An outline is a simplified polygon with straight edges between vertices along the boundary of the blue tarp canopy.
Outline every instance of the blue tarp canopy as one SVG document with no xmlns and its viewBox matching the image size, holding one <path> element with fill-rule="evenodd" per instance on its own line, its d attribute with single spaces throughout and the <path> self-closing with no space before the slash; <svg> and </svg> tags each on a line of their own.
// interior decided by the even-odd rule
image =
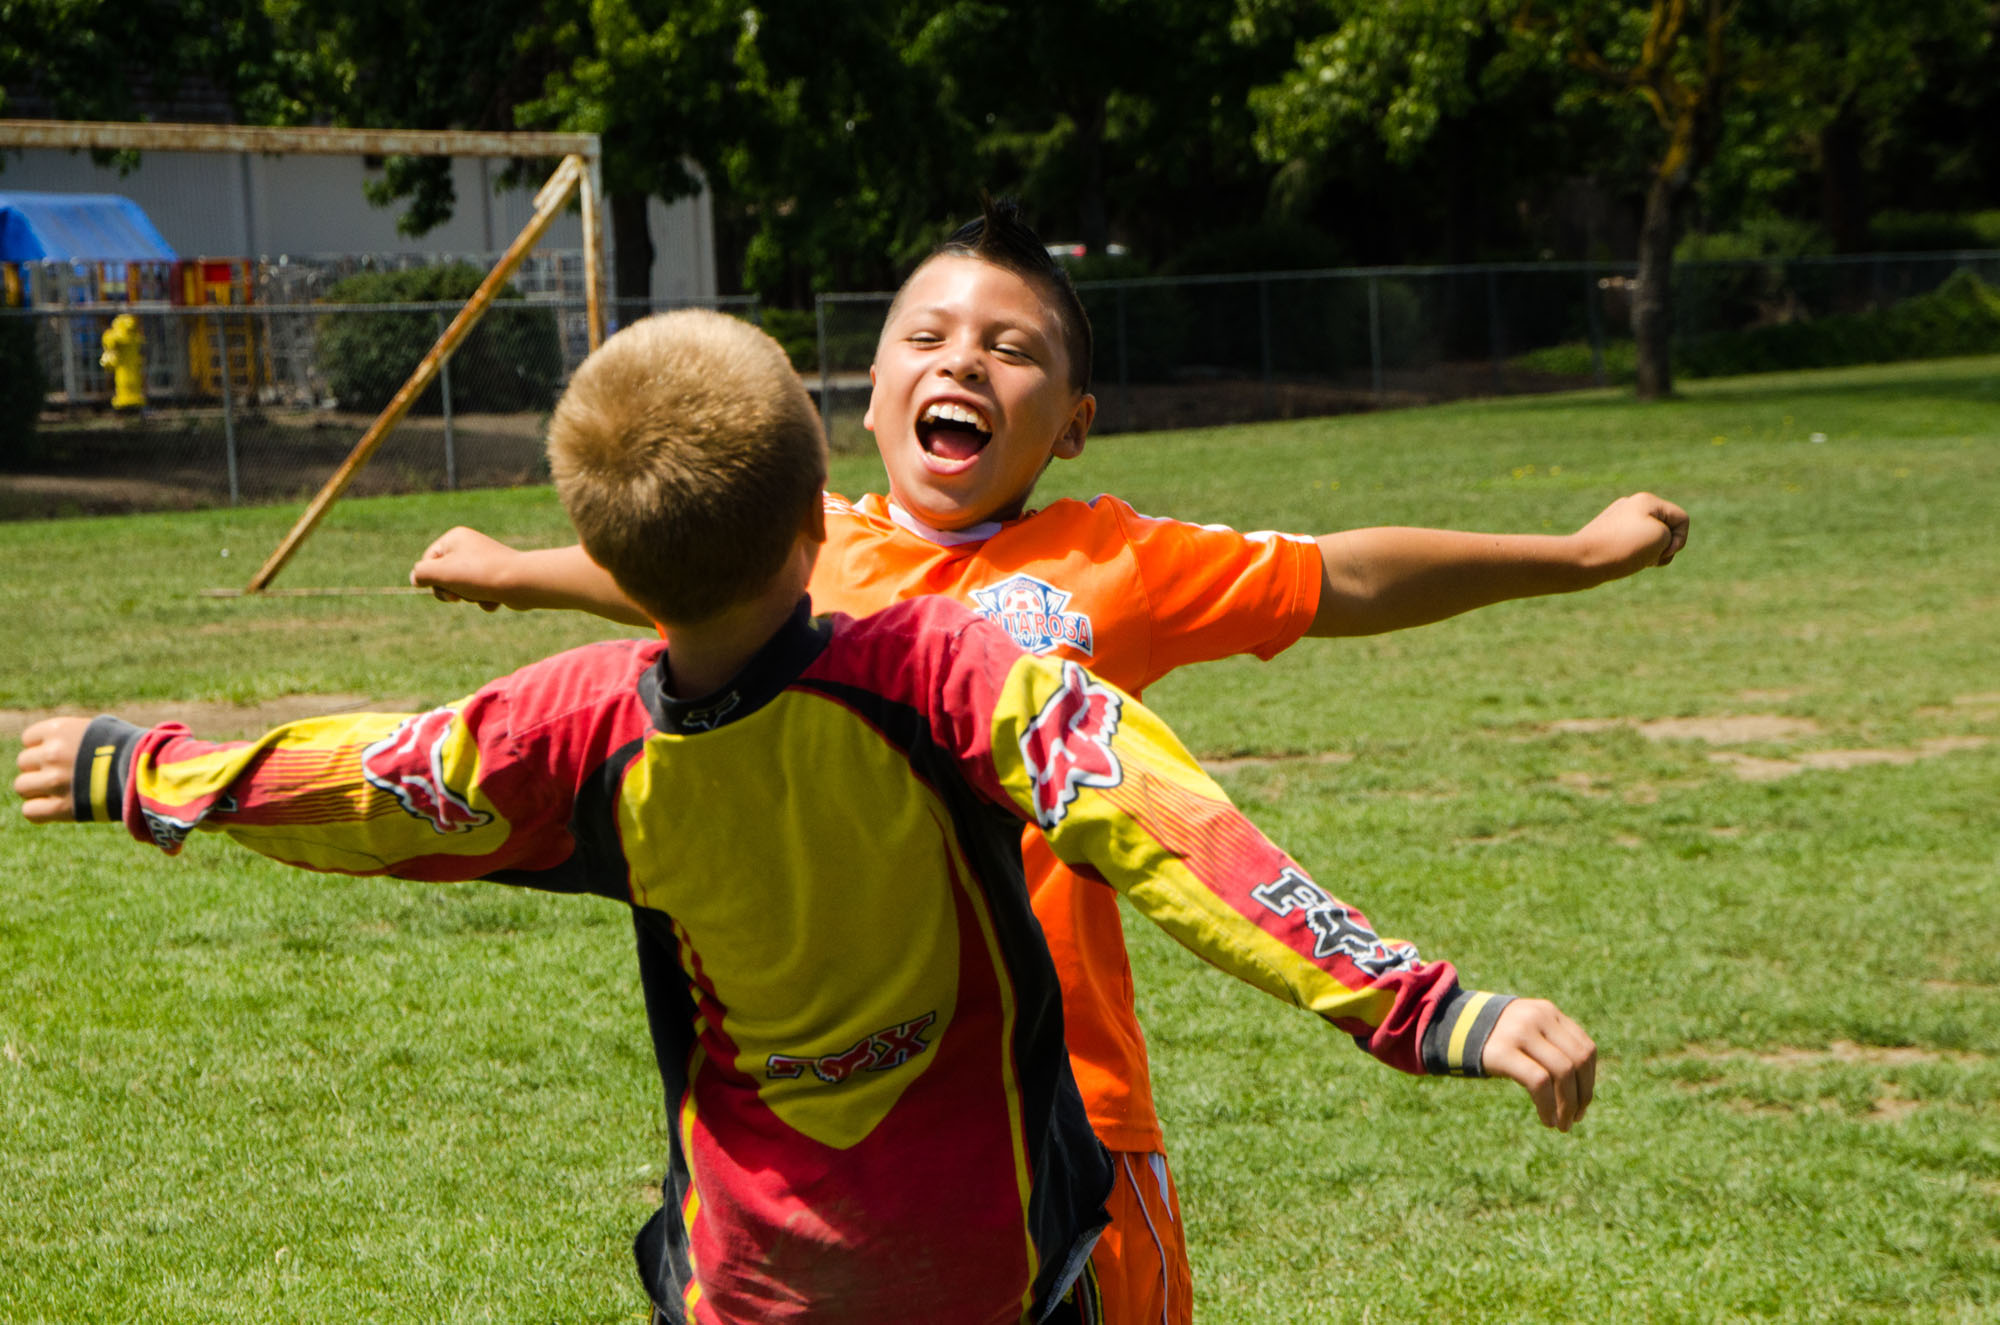
<svg viewBox="0 0 2000 1325">
<path fill-rule="evenodd" d="M 177 256 L 138 204 L 120 195 L 0 192 L 0 261 L 18 262 L 44 260 L 114 261 L 174 260 Z"/>
</svg>

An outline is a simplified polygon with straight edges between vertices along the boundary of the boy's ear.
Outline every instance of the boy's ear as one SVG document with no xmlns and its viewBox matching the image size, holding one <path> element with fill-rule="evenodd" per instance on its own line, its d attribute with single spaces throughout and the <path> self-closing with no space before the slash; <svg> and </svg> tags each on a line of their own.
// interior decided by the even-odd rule
<svg viewBox="0 0 2000 1325">
<path fill-rule="evenodd" d="M 825 512 L 824 489 L 822 489 L 818 499 L 813 503 L 808 513 L 801 532 L 811 543 L 824 544 L 827 538 Z"/>
<path fill-rule="evenodd" d="M 1056 441 L 1051 453 L 1054 458 L 1070 459 L 1077 458 L 1083 451 L 1090 427 L 1094 421 L 1097 405 L 1094 395 L 1085 392 L 1077 402 Z"/>
<path fill-rule="evenodd" d="M 874 405 L 873 392 L 877 378 L 877 371 L 875 365 L 871 363 L 869 371 L 869 378 L 871 390 L 868 405 L 864 413 L 862 424 L 864 430 L 874 432 L 873 416 L 874 412 Z"/>
</svg>

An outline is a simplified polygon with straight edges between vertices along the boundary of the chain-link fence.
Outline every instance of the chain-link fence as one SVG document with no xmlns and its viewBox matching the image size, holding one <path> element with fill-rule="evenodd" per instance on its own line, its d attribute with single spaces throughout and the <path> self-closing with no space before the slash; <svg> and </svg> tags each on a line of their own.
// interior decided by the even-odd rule
<svg viewBox="0 0 2000 1325">
<path fill-rule="evenodd" d="M 9 336 L 31 338 L 46 403 L 31 435 L 0 437 L 0 518 L 203 506 L 310 496 L 326 481 L 464 304 L 460 303 L 327 304 L 275 303 L 198 307 L 98 303 L 54 308 L 0 309 L 0 395 L 20 387 L 3 379 L 22 370 L 5 351 Z M 455 489 L 542 481 L 545 474 L 542 439 L 547 413 L 589 345 L 583 298 L 516 297 L 498 300 L 354 481 L 353 493 Z M 107 366 L 107 334 L 122 315 L 136 332 L 142 404 L 114 407 L 119 389 L 115 367 Z M 757 319 L 755 299 L 725 299 L 619 305 L 623 319 L 696 303 Z"/>
<path fill-rule="evenodd" d="M 0 404 L 28 389 L 6 346 L 31 336 L 46 404 L 31 440 L 9 439 L 0 409 L 0 516 L 221 504 L 297 497 L 318 489 L 462 305 L 452 303 L 338 304 L 311 302 L 369 259 L 264 263 L 252 302 L 200 307 L 108 299 L 93 285 L 91 302 L 0 311 Z M 1630 374 L 1630 266 L 1544 263 L 1448 268 L 1392 268 L 1087 282 L 1078 286 L 1095 326 L 1098 431 L 1133 431 L 1328 414 L 1465 397 L 1567 389 L 1622 380 Z M 356 492 L 436 489 L 540 481 L 544 416 L 587 347 L 580 261 L 553 254 L 492 311 L 357 479 Z M 2000 287 L 2000 252 L 1677 264 L 1673 294 L 1677 353 L 1706 373 L 1780 365 L 1759 361 L 1765 333 L 1856 327 L 1873 310 L 1910 310 L 1960 270 Z M 811 314 L 762 310 L 748 297 L 612 306 L 614 325 L 672 306 L 701 304 L 764 323 L 786 344 L 822 403 L 836 448 L 866 450 L 867 371 L 891 293 L 822 295 Z M 144 408 L 114 409 L 114 374 L 102 365 L 106 331 L 119 313 L 132 315 L 142 339 Z"/>
<path fill-rule="evenodd" d="M 1632 265 L 1551 262 L 1458 267 L 1408 267 L 1079 282 L 1078 289 L 1094 325 L 1097 432 L 1134 431 L 1321 415 L 1468 397 L 1565 390 L 1631 379 Z M 1884 309 L 1934 290 L 1961 269 L 2000 287 L 2000 252 L 1683 263 L 1675 266 L 1673 293 L 1676 346 L 1697 371 L 1716 371 L 1715 357 L 1744 353 L 1740 342 L 1711 343 L 1721 336 Z M 859 422 L 867 401 L 866 373 L 891 293 L 825 295 L 818 302 L 818 378 L 836 445 L 865 445 Z"/>
</svg>

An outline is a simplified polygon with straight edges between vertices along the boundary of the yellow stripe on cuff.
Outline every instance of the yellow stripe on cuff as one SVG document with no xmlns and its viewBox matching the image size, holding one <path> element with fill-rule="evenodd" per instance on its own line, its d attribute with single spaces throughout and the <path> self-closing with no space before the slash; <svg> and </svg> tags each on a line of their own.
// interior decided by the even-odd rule
<svg viewBox="0 0 2000 1325">
<path fill-rule="evenodd" d="M 1447 1070 L 1454 1072 L 1466 1071 L 1463 1056 L 1467 1040 L 1481 1010 L 1495 996 L 1490 992 L 1481 991 L 1471 995 L 1462 1003 L 1453 1027 L 1446 1054 Z"/>
<path fill-rule="evenodd" d="M 97 747 L 93 752 L 89 797 L 90 815 L 92 821 L 103 820 L 108 821 L 115 817 L 106 804 L 112 765 L 116 752 L 116 746 L 108 744 Z"/>
</svg>

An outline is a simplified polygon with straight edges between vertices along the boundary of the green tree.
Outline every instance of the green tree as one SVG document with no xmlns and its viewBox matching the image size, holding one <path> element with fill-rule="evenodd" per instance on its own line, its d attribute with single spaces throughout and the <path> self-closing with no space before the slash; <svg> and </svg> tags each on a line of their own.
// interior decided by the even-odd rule
<svg viewBox="0 0 2000 1325">
<path fill-rule="evenodd" d="M 1838 252 L 1856 252 L 1868 246 L 1868 220 L 1872 208 L 1866 181 L 1871 161 L 1877 160 L 1935 76 L 1984 51 L 2000 13 L 1982 0 L 1802 0 L 1781 33 L 1782 45 L 1759 84 L 1744 91 L 1759 121 L 1776 129 L 1819 178 L 1818 212 Z M 1967 118 L 1960 135 L 1981 136 L 1978 120 Z"/>
<path fill-rule="evenodd" d="M 278 50 L 268 79 L 243 100 L 247 119 L 284 125 L 335 123 L 343 127 L 453 129 L 501 131 L 516 129 L 516 107 L 535 96 L 558 59 L 552 33 L 579 8 L 568 0 L 488 0 L 480 5 L 453 9 L 408 4 L 398 0 L 263 0 Z M 370 200 L 381 206 L 409 200 L 396 225 L 403 234 L 422 235 L 450 218 L 457 204 L 449 158 L 392 156 L 384 160 L 382 177 L 366 185 Z"/>
<path fill-rule="evenodd" d="M 703 188 L 702 170 L 712 171 L 716 146 L 728 135 L 735 77 L 733 54 L 747 12 L 740 6 L 705 0 L 596 0 L 587 6 L 576 5 L 548 25 L 539 86 L 511 109 L 519 125 L 598 133 L 601 139 L 603 171 L 615 244 L 614 291 L 620 301 L 648 300 L 654 248 L 646 220 L 649 198 L 670 201 L 695 194 Z"/>
<path fill-rule="evenodd" d="M 1725 99 L 1741 59 L 1735 0 L 1652 0 L 1648 3 L 1597 3 L 1586 0 L 1426 0 L 1386 7 L 1330 0 L 1340 21 L 1330 32 L 1299 45 L 1297 68 L 1256 98 L 1264 128 L 1263 149 L 1277 158 L 1317 150 L 1371 122 L 1393 158 L 1409 159 L 1448 119 L 1470 114 L 1483 97 L 1533 69 L 1565 73 L 1559 104 L 1569 112 L 1608 111 L 1629 121 L 1643 115 L 1648 161 L 1633 317 L 1640 364 L 1639 394 L 1650 397 L 1670 392 L 1670 269 L 1683 201 L 1716 149 Z"/>
<path fill-rule="evenodd" d="M 925 58 L 937 73 L 941 103 L 969 129 L 977 146 L 978 177 L 996 190 L 1019 194 L 1052 238 L 1075 239 L 1100 253 L 1114 234 L 1148 240 L 1155 253 L 1185 244 L 1196 234 L 1256 220 L 1265 211 L 1272 172 L 1252 152 L 1248 90 L 1279 75 L 1289 62 L 1292 28 L 1283 14 L 1255 26 L 1218 23 L 1215 6 L 1196 0 L 1077 0 L 1070 4 L 1021 6 L 965 2 L 940 11 Z"/>
<path fill-rule="evenodd" d="M 546 82 L 544 96 L 522 109 L 531 120 L 604 135 L 607 178 L 670 199 L 694 186 L 682 162 L 693 161 L 712 190 L 724 249 L 740 255 L 741 284 L 770 298 L 802 304 L 812 291 L 886 280 L 897 264 L 926 242 L 943 199 L 973 197 L 970 146 L 962 122 L 944 102 L 934 58 L 939 33 L 951 30 L 962 5 L 921 6 L 909 0 L 858 0 L 831 6 L 812 0 L 769 0 L 753 7 L 702 0 L 596 0 L 586 22 L 559 33 L 567 60 Z"/>
<path fill-rule="evenodd" d="M 138 116 L 142 101 L 174 107 L 188 117 L 209 118 L 235 104 L 258 103 L 273 80 L 278 60 L 271 26 L 258 0 L 0 0 L 0 117 L 31 113 L 76 120 L 131 120 Z"/>
<path fill-rule="evenodd" d="M 1741 141 L 1815 137 L 1825 147 L 1854 123 L 1884 125 L 1907 102 L 1917 44 L 1940 33 L 1976 31 L 1983 0 L 1458 0 L 1414 0 L 1384 7 L 1353 0 L 1318 0 L 1333 21 L 1328 32 L 1298 44 L 1296 68 L 1257 95 L 1262 150 L 1274 160 L 1330 152 L 1341 139 L 1372 131 L 1395 159 L 1409 160 L 1448 120 L 1466 116 L 1524 76 L 1537 71 L 1554 79 L 1556 108 L 1569 117 L 1607 118 L 1643 162 L 1643 200 L 1633 312 L 1641 397 L 1670 393 L 1671 265 L 1689 198 L 1722 147 L 1734 108 Z M 1278 0 L 1239 0 L 1252 18 Z"/>
</svg>

